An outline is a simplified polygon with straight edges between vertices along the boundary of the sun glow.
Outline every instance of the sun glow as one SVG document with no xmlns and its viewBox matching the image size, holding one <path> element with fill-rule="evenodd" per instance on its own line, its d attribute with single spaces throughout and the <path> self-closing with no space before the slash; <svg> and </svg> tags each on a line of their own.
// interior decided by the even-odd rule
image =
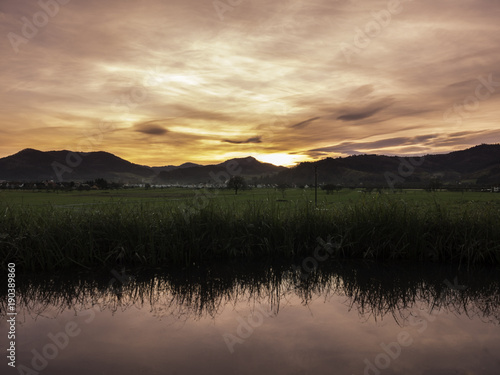
<svg viewBox="0 0 500 375">
<path fill-rule="evenodd" d="M 308 158 L 304 155 L 292 155 L 284 153 L 274 153 L 272 154 L 262 154 L 255 156 L 259 161 L 273 164 L 279 166 L 293 166 L 298 163 Z"/>
</svg>

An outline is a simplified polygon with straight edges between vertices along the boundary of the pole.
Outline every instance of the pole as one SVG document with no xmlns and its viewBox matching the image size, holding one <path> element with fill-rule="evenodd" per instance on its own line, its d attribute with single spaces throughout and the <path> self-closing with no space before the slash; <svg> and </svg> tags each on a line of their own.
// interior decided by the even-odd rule
<svg viewBox="0 0 500 375">
<path fill-rule="evenodd" d="M 317 195 L 318 181 L 318 177 L 317 166 L 314 167 L 315 171 L 315 206 L 317 209 Z"/>
</svg>

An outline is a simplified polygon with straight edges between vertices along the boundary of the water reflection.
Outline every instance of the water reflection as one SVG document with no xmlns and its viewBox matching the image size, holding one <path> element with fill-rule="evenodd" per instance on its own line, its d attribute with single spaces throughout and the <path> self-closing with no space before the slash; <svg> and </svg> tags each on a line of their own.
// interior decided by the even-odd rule
<svg viewBox="0 0 500 375">
<path fill-rule="evenodd" d="M 327 301 L 332 296 L 344 296 L 346 305 L 357 312 L 362 319 L 381 319 L 389 315 L 397 322 L 403 323 L 405 313 L 418 305 L 428 306 L 430 310 L 441 309 L 469 316 L 480 316 L 483 320 L 496 324 L 500 321 L 500 275 L 497 269 L 458 270 L 451 266 L 362 263 L 347 262 L 328 265 L 306 274 L 293 265 L 276 264 L 267 266 L 252 264 L 218 264 L 181 271 L 173 270 L 118 270 L 104 271 L 97 275 L 57 275 L 37 277 L 23 277 L 18 280 L 17 291 L 18 309 L 33 318 L 39 315 L 45 315 L 49 307 L 54 316 L 68 309 L 75 310 L 99 306 L 100 310 L 122 311 L 131 307 L 140 308 L 147 306 L 155 317 L 173 315 L 178 318 L 198 319 L 208 317 L 214 318 L 228 305 L 234 305 L 241 302 L 267 304 L 278 315 L 281 303 L 292 295 L 297 296 L 304 307 L 319 296 Z M 4 297 L 0 304 L 2 313 L 6 312 L 6 301 Z"/>
<path fill-rule="evenodd" d="M 96 275 L 19 276 L 17 285 L 18 329 L 18 363 L 31 369 L 41 365 L 39 373 L 106 374 L 249 374 L 253 373 L 274 374 L 496 374 L 500 365 L 500 277 L 497 269 L 458 270 L 449 266 L 343 262 L 328 264 L 308 273 L 291 264 L 258 265 L 237 263 L 206 265 L 186 270 L 108 270 Z M 61 348 L 52 360 L 44 357 L 54 335 L 63 337 L 69 324 L 74 324 L 75 337 L 68 335 L 68 347 Z M 2 325 L 5 321 L 6 301 L 1 298 Z"/>
</svg>

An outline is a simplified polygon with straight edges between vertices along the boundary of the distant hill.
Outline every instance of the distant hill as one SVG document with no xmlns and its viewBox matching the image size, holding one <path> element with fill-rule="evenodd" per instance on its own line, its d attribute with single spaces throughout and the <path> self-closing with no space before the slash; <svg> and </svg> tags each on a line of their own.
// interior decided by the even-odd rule
<svg viewBox="0 0 500 375">
<path fill-rule="evenodd" d="M 490 145 L 483 144 L 465 150 L 453 152 L 447 154 L 427 155 L 409 173 L 402 167 L 402 161 L 409 159 L 395 156 L 371 155 L 359 155 L 342 158 L 328 158 L 314 162 L 305 162 L 291 168 L 279 167 L 272 164 L 260 162 L 252 157 L 233 159 L 217 164 L 204 166 L 192 163 L 185 163 L 179 166 L 167 165 L 163 167 L 152 167 L 137 165 L 106 152 L 81 153 L 77 154 L 67 150 L 44 152 L 32 149 L 25 149 L 13 155 L 0 159 L 0 180 L 17 181 L 35 181 L 50 180 L 59 181 L 58 174 L 66 181 L 82 181 L 103 178 L 109 181 L 138 182 L 144 181 L 162 184 L 178 184 L 219 183 L 236 171 L 250 181 L 261 183 L 285 183 L 298 185 L 313 184 L 315 169 L 317 167 L 319 183 L 343 184 L 345 186 L 387 186 L 387 175 L 395 177 L 406 186 L 423 187 L 428 185 L 431 180 L 438 180 L 444 184 L 459 184 L 500 185 L 500 144 Z"/>
<path fill-rule="evenodd" d="M 169 171 L 177 169 L 183 169 L 188 168 L 201 166 L 201 165 L 193 163 L 187 162 L 178 166 L 172 165 L 163 166 L 159 167 L 151 167 L 156 173 L 160 173 L 162 171 Z"/>
<path fill-rule="evenodd" d="M 438 179 L 444 184 L 468 183 L 473 184 L 500 184 L 500 145 L 480 145 L 465 150 L 453 152 L 447 154 L 427 155 L 422 159 L 421 165 L 415 165 L 412 173 L 407 173 L 403 167 L 403 175 L 399 171 L 402 159 L 409 159 L 395 156 L 371 155 L 359 155 L 336 159 L 328 158 L 315 162 L 302 163 L 275 176 L 273 180 L 277 182 L 300 184 L 312 184 L 314 180 L 314 166 L 318 171 L 318 183 L 324 183 L 343 184 L 347 186 L 387 186 L 387 173 L 404 181 L 404 185 L 425 186 L 433 179 Z"/>
<path fill-rule="evenodd" d="M 251 157 L 236 159 L 232 159 L 216 165 L 210 165 L 204 166 L 192 163 L 185 163 L 179 166 L 150 167 L 135 164 L 106 152 L 76 153 L 69 150 L 44 152 L 32 149 L 25 149 L 13 155 L 0 159 L 0 180 L 33 182 L 47 180 L 61 181 L 58 176 L 62 176 L 62 181 L 84 181 L 103 178 L 109 181 L 135 182 L 152 181 L 159 183 L 185 184 L 202 183 L 206 182 L 211 183 L 220 182 L 223 176 L 221 172 L 225 173 L 241 169 L 241 175 L 249 177 L 264 175 L 272 175 L 287 168 L 279 167 L 266 163 L 262 163 Z M 212 180 L 211 173 L 220 176 L 218 181 Z"/>
<path fill-rule="evenodd" d="M 125 181 L 129 182 L 152 178 L 156 174 L 151 168 L 131 163 L 110 153 L 104 152 L 79 153 L 80 159 L 76 153 L 67 150 L 44 152 L 32 149 L 25 149 L 13 155 L 0 159 L 0 180 L 21 181 L 36 181 L 49 180 L 60 181 L 58 175 L 62 177 L 62 181 L 82 181 L 103 178 L 112 181 Z"/>
<path fill-rule="evenodd" d="M 216 165 L 196 166 L 185 168 L 178 168 L 173 170 L 160 172 L 155 180 L 156 183 L 165 184 L 185 184 L 206 183 L 217 184 L 221 182 L 225 176 L 233 174 L 232 172 L 237 171 L 242 176 L 249 178 L 263 176 L 261 175 L 270 176 L 287 169 L 286 167 L 279 167 L 269 163 L 262 163 L 251 156 L 246 158 L 240 158 L 232 159 Z"/>
</svg>

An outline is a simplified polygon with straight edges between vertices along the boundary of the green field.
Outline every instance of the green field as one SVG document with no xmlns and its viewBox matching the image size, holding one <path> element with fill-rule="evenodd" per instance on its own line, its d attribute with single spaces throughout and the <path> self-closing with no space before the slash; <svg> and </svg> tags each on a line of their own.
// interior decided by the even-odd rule
<svg viewBox="0 0 500 375">
<path fill-rule="evenodd" d="M 15 206 L 45 207 L 50 206 L 62 208 L 78 207 L 87 205 L 149 203 L 160 204 L 176 204 L 182 202 L 193 206 L 195 200 L 213 200 L 222 205 L 246 203 L 250 201 L 259 202 L 273 200 L 288 204 L 306 201 L 314 201 L 315 193 L 313 188 L 303 189 L 286 189 L 284 194 L 276 189 L 268 188 L 239 191 L 238 196 L 231 190 L 188 189 L 184 188 L 144 189 L 131 189 L 83 191 L 46 191 L 0 190 L 0 204 Z M 328 194 L 319 188 L 318 193 L 318 206 L 326 206 L 342 203 L 354 203 L 383 196 L 389 199 L 403 200 L 409 203 L 419 202 L 423 204 L 437 202 L 441 204 L 458 207 L 471 204 L 478 205 L 491 204 L 500 206 L 500 194 L 476 192 L 450 192 L 446 191 L 430 192 L 423 190 L 406 190 L 394 193 L 388 190 L 378 194 L 377 192 L 365 193 L 360 189 L 346 189 Z"/>
<path fill-rule="evenodd" d="M 165 189 L 138 189 L 103 191 L 44 192 L 22 191 L 0 191 L 0 254 L 3 262 L 16 262 L 21 269 L 30 271 L 123 264 L 158 266 L 169 264 L 188 265 L 206 260 L 234 258 L 290 258 L 311 256 L 321 243 L 329 258 L 359 258 L 375 260 L 391 259 L 457 263 L 469 265 L 477 263 L 500 264 L 500 194 L 490 193 L 427 192 L 418 189 L 394 193 L 389 191 L 368 193 L 347 189 L 330 194 L 318 190 L 318 206 L 315 205 L 314 189 L 287 189 L 284 194 L 276 189 L 256 189 L 241 191 L 236 195 L 231 190 L 215 190 L 170 188 Z"/>
</svg>

